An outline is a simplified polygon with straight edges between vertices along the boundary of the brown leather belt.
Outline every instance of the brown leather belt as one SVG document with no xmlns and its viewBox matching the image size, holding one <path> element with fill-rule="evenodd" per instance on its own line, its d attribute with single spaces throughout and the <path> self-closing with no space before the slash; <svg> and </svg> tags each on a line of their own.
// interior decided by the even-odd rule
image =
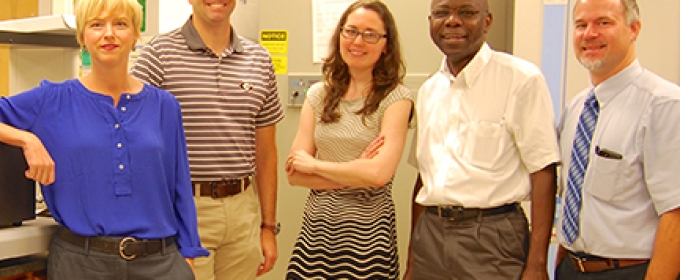
<svg viewBox="0 0 680 280">
<path fill-rule="evenodd" d="M 464 220 L 471 219 L 483 216 L 488 216 L 506 213 L 514 211 L 518 211 L 520 207 L 518 203 L 513 203 L 491 208 L 465 208 L 461 206 L 426 206 L 425 210 L 430 213 L 434 214 L 442 218 L 446 218 L 452 221 L 459 221 Z"/>
<path fill-rule="evenodd" d="M 223 179 L 219 181 L 199 182 L 192 182 L 194 193 L 194 195 L 198 195 L 196 193 L 197 189 L 200 189 L 200 196 L 208 196 L 214 198 L 221 198 L 236 195 L 246 190 L 250 185 L 250 179 L 251 178 L 247 177 L 242 179 Z"/>
<path fill-rule="evenodd" d="M 644 264 L 649 262 L 649 259 L 624 259 L 604 258 L 596 256 L 579 253 L 568 252 L 568 256 L 577 270 L 583 273 L 587 273 L 600 272 L 606 270 L 629 267 Z"/>
<path fill-rule="evenodd" d="M 157 239 L 137 239 L 133 237 L 107 237 L 101 236 L 91 237 L 79 235 L 64 227 L 60 227 L 56 233 L 57 237 L 73 245 L 93 251 L 108 254 L 117 255 L 126 260 L 131 260 L 162 252 L 164 248 L 168 247 L 176 243 L 176 238 L 172 237 Z"/>
</svg>

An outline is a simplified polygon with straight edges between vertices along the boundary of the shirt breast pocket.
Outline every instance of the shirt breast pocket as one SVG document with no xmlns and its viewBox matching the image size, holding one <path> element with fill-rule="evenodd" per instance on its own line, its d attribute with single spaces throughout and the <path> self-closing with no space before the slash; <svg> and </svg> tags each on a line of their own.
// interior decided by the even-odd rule
<svg viewBox="0 0 680 280">
<path fill-rule="evenodd" d="M 625 194 L 618 188 L 621 177 L 625 167 L 624 161 L 621 159 L 606 158 L 595 154 L 591 154 L 592 159 L 588 168 L 589 178 L 585 178 L 590 181 L 585 187 L 585 191 L 600 200 L 611 202 L 617 201 L 625 199 Z"/>
<path fill-rule="evenodd" d="M 502 149 L 502 146 L 508 136 L 505 130 L 505 126 L 503 122 L 480 121 L 475 121 L 470 123 L 467 127 L 464 140 L 463 151 L 464 159 L 474 166 L 486 169 L 492 169 L 495 165 L 499 158 L 499 154 Z"/>
</svg>

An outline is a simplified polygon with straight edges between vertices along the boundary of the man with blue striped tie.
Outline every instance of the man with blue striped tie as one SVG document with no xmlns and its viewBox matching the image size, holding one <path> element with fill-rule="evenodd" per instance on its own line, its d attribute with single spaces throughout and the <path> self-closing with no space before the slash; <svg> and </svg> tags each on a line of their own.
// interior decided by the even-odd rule
<svg viewBox="0 0 680 280">
<path fill-rule="evenodd" d="M 680 174 L 677 170 L 680 162 L 680 87 L 661 78 L 642 67 L 635 54 L 635 42 L 640 31 L 639 9 L 635 0 L 578 0 L 574 8 L 574 50 L 579 61 L 589 72 L 592 86 L 577 95 L 563 113 L 559 127 L 561 152 L 563 160 L 561 184 L 565 187 L 558 231 L 558 239 L 561 245 L 557 257 L 556 279 L 680 279 L 680 238 L 676 237 L 680 229 Z"/>
</svg>

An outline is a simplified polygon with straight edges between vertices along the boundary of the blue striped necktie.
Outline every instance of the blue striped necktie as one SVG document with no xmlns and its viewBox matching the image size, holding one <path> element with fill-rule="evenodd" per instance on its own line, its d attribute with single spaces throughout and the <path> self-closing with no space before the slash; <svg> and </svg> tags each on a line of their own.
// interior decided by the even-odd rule
<svg viewBox="0 0 680 280">
<path fill-rule="evenodd" d="M 581 208 L 582 194 L 582 186 L 586 170 L 589 160 L 589 154 L 593 133 L 599 114 L 599 106 L 593 91 L 591 91 L 584 103 L 584 107 L 581 113 L 573 142 L 573 146 L 571 154 L 571 160 L 568 172 L 567 183 L 565 198 L 562 226 L 562 230 L 568 244 L 572 244 L 579 234 L 579 213 Z"/>
</svg>

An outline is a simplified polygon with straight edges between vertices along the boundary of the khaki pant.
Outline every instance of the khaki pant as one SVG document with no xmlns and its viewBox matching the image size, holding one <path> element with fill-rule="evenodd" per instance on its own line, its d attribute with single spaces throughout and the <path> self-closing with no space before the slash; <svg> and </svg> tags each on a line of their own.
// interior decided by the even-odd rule
<svg viewBox="0 0 680 280">
<path fill-rule="evenodd" d="M 414 259 L 412 280 L 469 280 L 473 279 L 494 280 L 520 279 L 528 252 L 529 233 L 527 219 L 522 210 L 517 211 L 459 221 L 450 221 L 446 218 L 441 218 L 434 214 L 425 211 L 420 216 L 412 237 L 412 251 Z"/>
<path fill-rule="evenodd" d="M 208 197 L 195 197 L 195 202 L 197 207 L 199 232 L 203 247 L 210 251 L 210 257 L 195 258 L 195 271 L 197 280 L 243 280 L 256 279 L 257 270 L 263 258 L 261 253 L 259 200 L 254 186 L 250 186 L 246 191 L 234 196 L 215 199 Z"/>
</svg>

